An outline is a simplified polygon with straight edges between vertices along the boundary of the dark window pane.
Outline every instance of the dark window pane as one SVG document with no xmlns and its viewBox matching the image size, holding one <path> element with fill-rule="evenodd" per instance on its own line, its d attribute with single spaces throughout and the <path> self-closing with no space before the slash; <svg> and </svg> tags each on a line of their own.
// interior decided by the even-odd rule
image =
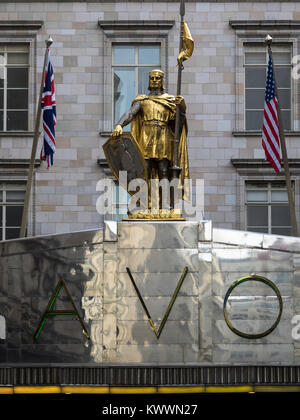
<svg viewBox="0 0 300 420">
<path fill-rule="evenodd" d="M 19 238 L 20 232 L 20 228 L 6 228 L 6 237 L 7 241 L 9 239 L 14 239 Z"/>
<path fill-rule="evenodd" d="M 135 46 L 119 45 L 115 45 L 113 49 L 113 62 L 118 65 L 123 64 L 127 65 L 130 64 L 135 64 Z"/>
<path fill-rule="evenodd" d="M 246 68 L 245 71 L 245 87 L 248 88 L 265 88 L 266 84 L 266 69 L 264 68 Z"/>
<path fill-rule="evenodd" d="M 291 236 L 291 228 L 272 228 L 272 234 L 277 234 L 282 235 Z"/>
<path fill-rule="evenodd" d="M 3 236 L 3 230 L 4 229 L 0 228 L 0 241 L 4 239 Z"/>
<path fill-rule="evenodd" d="M 262 181 L 263 182 L 259 181 L 253 181 L 249 182 L 246 182 L 247 187 L 252 186 L 250 187 L 255 187 L 257 189 L 268 189 L 268 182 Z M 283 185 L 285 185 L 284 183 Z"/>
<path fill-rule="evenodd" d="M 24 130 L 24 131 L 28 129 L 28 112 L 26 111 L 8 111 L 7 114 L 7 130 Z"/>
<path fill-rule="evenodd" d="M 0 68 L 0 88 L 4 88 L 4 68 Z M 1 58 L 1 54 L 0 56 Z"/>
<path fill-rule="evenodd" d="M 271 187 L 273 189 L 284 188 L 284 189 L 286 188 L 286 184 L 285 181 L 273 181 Z"/>
<path fill-rule="evenodd" d="M 4 107 L 4 90 L 2 89 L 0 89 L 0 109 L 2 110 Z"/>
<path fill-rule="evenodd" d="M 155 68 L 153 67 L 148 67 L 146 68 L 139 68 L 138 71 L 138 92 L 142 94 L 146 94 L 148 92 L 149 78 L 149 72 Z"/>
<path fill-rule="evenodd" d="M 276 79 L 278 86 L 278 88 L 290 88 L 291 84 L 291 71 L 290 67 L 275 67 L 275 73 Z"/>
<path fill-rule="evenodd" d="M 4 207 L 0 206 L 0 226 L 2 226 L 2 222 L 3 208 Z"/>
<path fill-rule="evenodd" d="M 268 200 L 268 191 L 264 190 L 247 190 L 247 202 L 267 202 Z"/>
<path fill-rule="evenodd" d="M 134 98 L 135 94 L 135 78 L 134 69 L 124 68 L 115 68 L 114 71 L 114 119 L 116 123 L 125 112 L 130 108 L 131 103 Z"/>
<path fill-rule="evenodd" d="M 8 88 L 27 88 L 28 86 L 28 68 L 7 68 L 7 78 Z"/>
<path fill-rule="evenodd" d="M 281 109 L 290 109 L 291 107 L 291 91 L 288 89 L 278 89 L 280 104 Z"/>
<path fill-rule="evenodd" d="M 281 205 L 283 206 L 272 205 L 271 210 L 271 218 L 272 226 L 290 226 L 290 218 L 289 207 L 287 206 Z"/>
<path fill-rule="evenodd" d="M 271 201 L 274 202 L 288 202 L 288 195 L 286 190 L 272 190 L 271 193 Z"/>
<path fill-rule="evenodd" d="M 28 54 L 26 53 L 8 53 L 7 58 L 7 60 L 8 64 L 28 64 Z"/>
<path fill-rule="evenodd" d="M 283 123 L 283 126 L 285 130 L 291 130 L 291 111 L 281 111 Z"/>
<path fill-rule="evenodd" d="M 28 107 L 28 91 L 24 89 L 22 90 L 18 90 L 16 89 L 12 90 L 8 89 L 7 92 L 7 109 L 27 109 Z"/>
<path fill-rule="evenodd" d="M 246 89 L 246 109 L 262 109 L 264 108 L 265 90 L 263 89 Z"/>
<path fill-rule="evenodd" d="M 268 225 L 268 206 L 262 206 L 248 205 L 247 208 L 247 225 L 250 226 L 256 226 L 267 227 Z"/>
<path fill-rule="evenodd" d="M 9 202 L 24 202 L 25 195 L 25 191 L 12 190 L 6 192 L 6 201 Z"/>
<path fill-rule="evenodd" d="M 260 130 L 262 129 L 263 121 L 263 111 L 261 110 L 259 111 L 246 111 L 246 130 Z"/>
<path fill-rule="evenodd" d="M 0 131 L 4 130 L 3 129 L 3 113 L 4 112 L 0 111 Z"/>
<path fill-rule="evenodd" d="M 3 200 L 3 193 L 4 192 L 0 191 L 0 202 L 4 201 Z M 1 209 L 2 209 L 2 207 L 0 207 Z M 0 223 L 1 225 L 1 220 Z M 2 214 L 2 213 L 1 212 L 1 214 Z M 2 211 L 2 210 L 1 210 L 1 211 Z"/>
<path fill-rule="evenodd" d="M 143 46 L 139 46 L 138 49 L 138 64 L 143 65 L 160 65 L 160 50 L 159 46 L 147 45 Z"/>
<path fill-rule="evenodd" d="M 291 62 L 291 52 L 275 52 L 273 51 L 272 57 L 273 55 L 273 60 L 274 64 L 290 64 Z"/>
<path fill-rule="evenodd" d="M 6 206 L 6 226 L 10 227 L 11 226 L 15 227 L 21 225 L 21 221 L 22 217 L 23 206 Z"/>
<path fill-rule="evenodd" d="M 245 64 L 266 64 L 266 53 L 264 52 L 246 52 L 245 55 Z"/>
<path fill-rule="evenodd" d="M 267 227 L 263 228 L 253 227 L 255 228 L 249 227 L 248 226 L 248 231 L 263 233 L 268 233 L 268 229 Z"/>
</svg>

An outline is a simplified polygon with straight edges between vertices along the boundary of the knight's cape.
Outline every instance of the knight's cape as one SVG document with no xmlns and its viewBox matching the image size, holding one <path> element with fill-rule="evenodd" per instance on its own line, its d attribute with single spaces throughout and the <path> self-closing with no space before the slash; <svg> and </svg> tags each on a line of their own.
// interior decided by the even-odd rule
<svg viewBox="0 0 300 420">
<path fill-rule="evenodd" d="M 182 189 L 183 193 L 183 199 L 189 202 L 190 196 L 189 185 L 184 186 L 184 179 L 189 180 L 189 168 L 187 146 L 187 134 L 188 130 L 187 125 L 185 114 L 182 112 L 180 116 L 181 120 L 181 131 L 179 145 L 178 149 L 179 165 L 182 169 L 180 175 L 179 184 Z M 151 100 L 164 106 L 170 110 L 170 119 L 169 123 L 171 124 L 172 131 L 175 132 L 175 122 L 176 110 L 175 97 L 166 93 L 158 96 L 139 95 L 133 100 L 132 104 L 138 101 L 142 101 L 146 99 Z M 133 119 L 131 123 L 131 134 L 134 139 L 140 145 L 139 141 L 143 122 L 142 116 L 140 112 L 138 112 Z M 154 173 L 153 177 L 158 178 L 157 173 Z M 175 141 L 174 137 L 172 140 Z"/>
</svg>

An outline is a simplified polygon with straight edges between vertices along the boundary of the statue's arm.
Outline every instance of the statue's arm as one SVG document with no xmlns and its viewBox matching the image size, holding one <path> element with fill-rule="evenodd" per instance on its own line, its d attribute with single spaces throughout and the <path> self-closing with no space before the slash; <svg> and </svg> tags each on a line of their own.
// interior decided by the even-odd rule
<svg viewBox="0 0 300 420">
<path fill-rule="evenodd" d="M 127 112 L 124 113 L 115 127 L 111 134 L 112 137 L 119 137 L 123 132 L 123 127 L 130 123 L 141 108 L 141 101 L 136 101 Z"/>
<path fill-rule="evenodd" d="M 179 107 L 179 108 L 182 113 L 186 113 L 186 104 L 184 99 L 181 95 L 177 95 L 175 98 L 175 104 L 180 106 Z"/>
</svg>

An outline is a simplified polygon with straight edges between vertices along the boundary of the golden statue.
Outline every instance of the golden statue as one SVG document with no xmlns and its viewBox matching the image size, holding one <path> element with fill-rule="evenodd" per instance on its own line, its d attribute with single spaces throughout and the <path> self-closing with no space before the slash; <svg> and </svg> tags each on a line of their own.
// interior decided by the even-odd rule
<svg viewBox="0 0 300 420">
<path fill-rule="evenodd" d="M 178 163 L 180 168 L 179 185 L 182 190 L 182 195 L 183 199 L 188 199 L 188 192 L 184 190 L 184 180 L 189 178 L 189 170 L 187 148 L 187 126 L 185 114 L 186 110 L 186 105 L 183 97 L 179 95 L 174 96 L 164 93 L 165 88 L 164 81 L 164 72 L 160 70 L 152 70 L 149 74 L 149 95 L 139 95 L 133 100 L 131 108 L 121 118 L 110 135 L 113 139 L 121 136 L 123 132 L 123 127 L 131 122 L 131 135 L 140 147 L 146 163 L 148 179 L 157 179 L 161 180 L 166 179 L 171 181 L 173 177 L 172 170 L 174 163 L 175 133 L 175 125 L 176 113 L 179 112 L 179 126 Z M 151 212 L 151 199 L 150 201 L 148 213 Z M 162 218 L 165 218 L 167 212 L 163 212 Z"/>
</svg>

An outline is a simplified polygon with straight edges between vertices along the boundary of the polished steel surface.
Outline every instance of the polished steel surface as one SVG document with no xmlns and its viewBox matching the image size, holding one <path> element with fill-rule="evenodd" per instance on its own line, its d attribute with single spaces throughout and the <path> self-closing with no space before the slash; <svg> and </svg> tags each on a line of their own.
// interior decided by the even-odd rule
<svg viewBox="0 0 300 420">
<path fill-rule="evenodd" d="M 212 241 L 218 243 L 223 243 L 229 245 L 231 244 L 234 245 L 262 248 L 263 242 L 263 234 L 256 233 L 252 232 L 235 230 L 222 229 L 218 228 L 213 228 L 213 236 Z"/>
<path fill-rule="evenodd" d="M 0 250 L 0 364 L 89 364 L 93 365 L 148 364 L 162 365 L 179 364 L 212 365 L 252 364 L 273 365 L 297 365 L 300 361 L 300 338 L 292 337 L 293 317 L 300 314 L 300 239 L 212 228 L 211 221 L 193 222 L 115 222 L 108 221 L 102 229 L 1 242 Z M 277 327 L 268 336 L 254 340 L 248 340 L 235 334 L 227 327 L 222 311 L 225 294 L 232 283 L 240 278 L 253 274 L 266 277 L 278 287 L 283 301 L 282 317 Z M 274 294 L 266 285 L 245 283 L 232 291 L 227 303 L 228 317 L 236 328 L 249 333 L 260 332 L 272 324 L 278 312 L 278 303 Z M 91 339 L 83 337 L 79 320 L 61 315 L 48 319 L 37 342 L 33 342 L 33 336 L 60 276 L 64 279 Z M 158 340 L 150 326 L 140 301 L 125 269 L 129 267 L 154 322 L 159 326 L 185 265 L 188 272 Z M 57 297 L 56 309 L 65 310 L 70 306 L 63 293 Z"/>
<path fill-rule="evenodd" d="M 137 223 L 127 222 L 119 223 L 118 227 L 119 231 L 119 248 L 136 249 L 166 249 L 197 249 L 198 241 L 198 222 L 177 222 L 175 221 L 171 223 L 159 222 L 145 222 Z"/>
<path fill-rule="evenodd" d="M 104 241 L 117 241 L 118 235 L 118 225 L 116 221 L 104 221 Z"/>
<path fill-rule="evenodd" d="M 203 242 L 207 241 L 211 242 L 212 240 L 212 221 L 208 220 L 203 220 L 205 221 L 199 222 L 199 241 Z"/>
</svg>

